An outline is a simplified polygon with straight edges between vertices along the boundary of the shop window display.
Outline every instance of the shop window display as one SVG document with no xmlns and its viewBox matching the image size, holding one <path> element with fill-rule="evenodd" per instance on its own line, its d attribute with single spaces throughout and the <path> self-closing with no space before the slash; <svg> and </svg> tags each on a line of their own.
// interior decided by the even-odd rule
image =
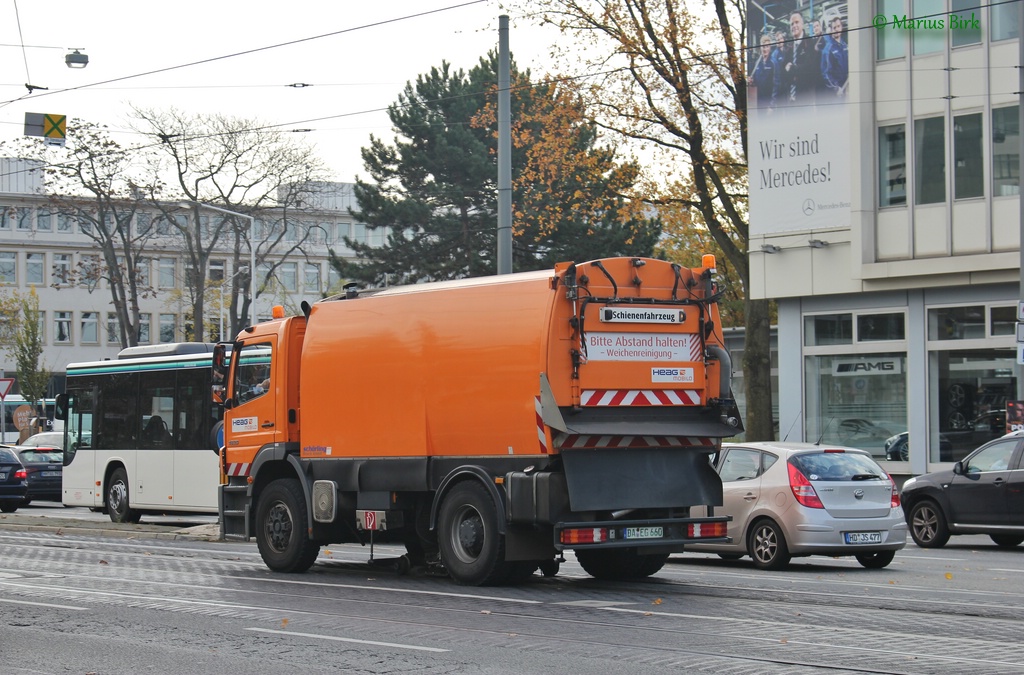
<svg viewBox="0 0 1024 675">
<path fill-rule="evenodd" d="M 805 367 L 807 402 L 807 423 L 806 436 L 808 440 L 860 448 L 870 452 L 877 457 L 885 457 L 885 441 L 906 430 L 906 357 L 904 353 L 881 353 L 859 356 L 845 355 L 806 356 Z"/>
<path fill-rule="evenodd" d="M 932 392 L 932 429 L 938 428 L 938 443 L 932 443 L 931 461 L 957 461 L 984 443 L 1006 433 L 1006 402 L 1015 398 L 1017 383 L 1014 373 L 1015 353 L 1014 349 L 969 349 L 965 350 L 936 351 L 931 354 L 931 368 L 938 386 Z"/>
</svg>

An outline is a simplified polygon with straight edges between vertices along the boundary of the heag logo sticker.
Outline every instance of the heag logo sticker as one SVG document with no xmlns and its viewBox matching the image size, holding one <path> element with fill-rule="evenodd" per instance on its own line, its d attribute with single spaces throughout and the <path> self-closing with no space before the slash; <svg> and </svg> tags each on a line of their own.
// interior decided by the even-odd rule
<svg viewBox="0 0 1024 675">
<path fill-rule="evenodd" d="M 660 367 L 651 369 L 651 383 L 694 383 L 694 372 L 693 368 L 678 368 Z"/>
<path fill-rule="evenodd" d="M 258 430 L 257 417 L 244 417 L 242 418 L 235 418 L 231 420 L 232 430 L 234 432 L 253 432 Z"/>
</svg>

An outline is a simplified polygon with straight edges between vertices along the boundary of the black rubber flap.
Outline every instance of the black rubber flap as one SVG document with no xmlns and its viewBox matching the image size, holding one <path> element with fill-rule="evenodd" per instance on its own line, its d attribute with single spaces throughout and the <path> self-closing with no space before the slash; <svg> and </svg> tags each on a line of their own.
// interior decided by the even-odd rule
<svg viewBox="0 0 1024 675">
<path fill-rule="evenodd" d="M 723 496 L 721 480 L 710 463 L 708 449 L 680 447 L 655 447 L 651 448 L 610 448 L 563 450 L 561 454 L 568 486 L 570 505 L 573 512 L 600 511 L 640 508 L 669 508 L 708 504 L 718 506 L 722 505 Z"/>
</svg>

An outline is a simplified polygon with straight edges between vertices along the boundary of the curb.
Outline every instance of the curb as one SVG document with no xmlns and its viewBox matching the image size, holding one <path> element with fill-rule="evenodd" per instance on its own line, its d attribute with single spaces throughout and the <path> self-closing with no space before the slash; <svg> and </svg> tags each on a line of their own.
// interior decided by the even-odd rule
<svg viewBox="0 0 1024 675">
<path fill-rule="evenodd" d="M 193 528 L 175 530 L 171 529 L 158 530 L 138 529 L 118 529 L 107 526 L 95 527 L 84 527 L 71 524 L 33 524 L 4 522 L 0 519 L 0 531 L 40 532 L 61 535 L 88 535 L 127 539 L 189 540 L 194 541 L 221 541 L 219 529 L 215 533 L 208 531 L 189 531 Z"/>
</svg>

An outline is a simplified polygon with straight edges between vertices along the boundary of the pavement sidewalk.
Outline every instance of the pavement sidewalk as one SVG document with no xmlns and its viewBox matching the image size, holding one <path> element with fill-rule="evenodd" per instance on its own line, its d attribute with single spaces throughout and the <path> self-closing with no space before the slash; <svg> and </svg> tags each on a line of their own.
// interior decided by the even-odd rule
<svg viewBox="0 0 1024 675">
<path fill-rule="evenodd" d="M 15 514 L 0 514 L 0 530 L 29 531 L 45 532 L 61 534 L 91 535 L 133 539 L 159 539 L 215 541 L 220 540 L 220 525 L 215 523 L 183 527 L 177 524 L 157 524 L 144 522 L 136 524 L 91 521 L 73 518 L 38 515 L 22 515 Z"/>
</svg>

